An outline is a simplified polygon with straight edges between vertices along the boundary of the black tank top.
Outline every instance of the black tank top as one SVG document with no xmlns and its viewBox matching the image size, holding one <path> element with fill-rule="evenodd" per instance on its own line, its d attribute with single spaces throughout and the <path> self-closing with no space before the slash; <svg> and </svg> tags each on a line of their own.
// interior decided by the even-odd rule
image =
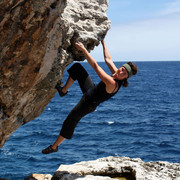
<svg viewBox="0 0 180 180">
<path fill-rule="evenodd" d="M 85 99 L 90 105 L 97 106 L 101 103 L 109 99 L 117 93 L 121 86 L 123 82 L 123 81 L 118 80 L 114 80 L 118 83 L 118 90 L 114 93 L 107 93 L 106 90 L 106 86 L 104 82 L 100 81 L 99 84 L 96 85 L 90 88 L 85 95 Z"/>
</svg>

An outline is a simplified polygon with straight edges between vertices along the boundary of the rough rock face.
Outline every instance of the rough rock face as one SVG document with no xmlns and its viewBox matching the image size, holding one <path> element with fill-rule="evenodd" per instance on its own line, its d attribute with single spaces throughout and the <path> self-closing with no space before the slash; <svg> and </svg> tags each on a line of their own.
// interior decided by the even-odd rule
<svg viewBox="0 0 180 180">
<path fill-rule="evenodd" d="M 180 180 L 180 164 L 176 163 L 172 163 L 160 161 L 156 162 L 144 162 L 140 159 L 139 158 L 135 159 L 131 159 L 127 157 L 106 157 L 108 158 L 103 158 L 92 161 L 90 161 L 82 162 L 71 165 L 61 165 L 57 171 L 55 173 L 52 178 L 52 180 L 75 180 L 73 179 L 80 180 L 105 180 L 115 179 L 138 180 Z M 34 176 L 30 176 L 35 178 L 36 179 L 40 180 Z"/>
<path fill-rule="evenodd" d="M 37 0 L 33 1 L 19 0 L 1 0 L 0 3 L 0 147 L 2 147 L 12 133 L 20 126 L 32 120 L 41 114 L 56 92 L 55 87 L 57 81 L 62 79 L 64 70 L 66 66 L 76 60 L 83 60 L 84 58 L 74 47 L 74 41 L 82 41 L 89 50 L 92 50 L 106 34 L 110 26 L 110 22 L 107 17 L 106 12 L 108 5 L 108 0 Z"/>
</svg>

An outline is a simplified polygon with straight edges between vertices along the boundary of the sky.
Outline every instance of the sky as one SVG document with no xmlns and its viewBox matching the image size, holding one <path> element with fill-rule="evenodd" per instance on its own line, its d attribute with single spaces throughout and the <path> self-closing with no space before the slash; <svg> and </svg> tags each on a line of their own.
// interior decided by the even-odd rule
<svg viewBox="0 0 180 180">
<path fill-rule="evenodd" d="M 180 0 L 109 0 L 109 7 L 107 13 L 108 17 L 111 22 L 111 28 L 108 32 L 105 41 L 112 57 L 114 61 L 180 61 Z M 98 45 L 92 53 L 93 57 L 99 61 L 103 61 L 102 51 L 102 47 Z"/>
</svg>

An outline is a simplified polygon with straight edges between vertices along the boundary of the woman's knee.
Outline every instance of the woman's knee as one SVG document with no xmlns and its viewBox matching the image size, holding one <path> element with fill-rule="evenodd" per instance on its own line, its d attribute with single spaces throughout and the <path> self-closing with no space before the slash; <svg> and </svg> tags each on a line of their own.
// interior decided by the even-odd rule
<svg viewBox="0 0 180 180">
<path fill-rule="evenodd" d="M 83 68 L 83 67 L 79 62 L 78 64 L 77 62 L 73 64 L 72 67 L 72 68 L 79 69 Z"/>
<path fill-rule="evenodd" d="M 70 75 L 73 80 L 84 81 L 84 80 L 88 75 L 87 71 L 85 70 L 83 66 L 79 63 L 74 63 L 68 70 L 69 75 Z"/>
</svg>

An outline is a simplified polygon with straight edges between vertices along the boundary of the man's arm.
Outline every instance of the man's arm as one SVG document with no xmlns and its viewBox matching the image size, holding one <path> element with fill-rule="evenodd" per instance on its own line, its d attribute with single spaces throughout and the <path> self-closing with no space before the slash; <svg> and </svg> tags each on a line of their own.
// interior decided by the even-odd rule
<svg viewBox="0 0 180 180">
<path fill-rule="evenodd" d="M 111 56 L 108 50 L 104 40 L 102 40 L 101 43 L 102 43 L 104 56 L 105 61 L 109 68 L 113 75 L 117 70 L 117 67 L 116 66 L 112 60 Z"/>
</svg>

